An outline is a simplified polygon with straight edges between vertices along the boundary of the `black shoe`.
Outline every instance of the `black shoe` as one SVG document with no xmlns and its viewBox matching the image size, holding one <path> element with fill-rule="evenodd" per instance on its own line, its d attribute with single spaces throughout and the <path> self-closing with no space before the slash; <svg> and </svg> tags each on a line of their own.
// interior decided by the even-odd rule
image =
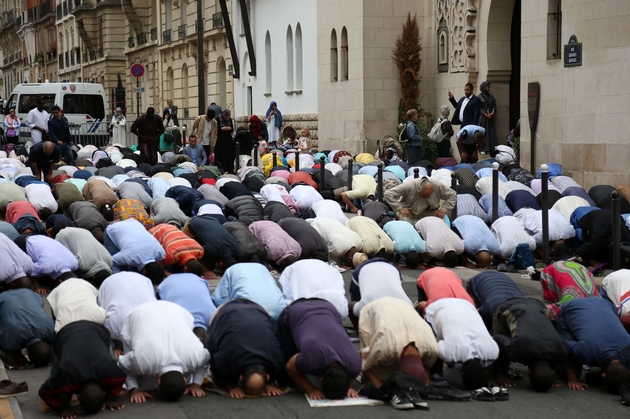
<svg viewBox="0 0 630 419">
<path fill-rule="evenodd" d="M 413 405 L 415 408 L 420 409 L 429 410 L 428 404 L 425 400 L 421 398 L 417 391 L 412 388 L 407 389 L 401 391 L 406 397 Z"/>
<path fill-rule="evenodd" d="M 399 390 L 393 390 L 390 394 L 390 402 L 391 406 L 398 410 L 414 409 L 414 404 Z"/>
<path fill-rule="evenodd" d="M 451 387 L 447 385 L 434 385 L 432 381 L 428 389 L 428 399 L 431 400 L 461 401 L 466 401 L 470 400 L 472 396 L 470 392 L 464 391 L 457 389 Z"/>
<path fill-rule="evenodd" d="M 621 400 L 621 404 L 625 406 L 630 406 L 630 384 L 628 383 L 623 383 L 620 388 Z"/>
<path fill-rule="evenodd" d="M 475 400 L 489 402 L 493 402 L 496 400 L 490 389 L 486 387 L 482 387 L 474 391 L 472 395 Z"/>
</svg>

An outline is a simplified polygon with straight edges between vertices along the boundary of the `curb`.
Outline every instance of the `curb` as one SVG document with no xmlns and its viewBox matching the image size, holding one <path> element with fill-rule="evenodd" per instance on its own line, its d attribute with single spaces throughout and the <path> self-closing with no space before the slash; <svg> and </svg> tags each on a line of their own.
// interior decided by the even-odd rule
<svg viewBox="0 0 630 419">
<path fill-rule="evenodd" d="M 24 419 L 16 397 L 10 397 L 5 399 L 0 399 L 0 417 L 3 419 Z M 4 363 L 0 361 L 0 380 L 7 380 L 9 379 L 4 366 Z"/>
</svg>

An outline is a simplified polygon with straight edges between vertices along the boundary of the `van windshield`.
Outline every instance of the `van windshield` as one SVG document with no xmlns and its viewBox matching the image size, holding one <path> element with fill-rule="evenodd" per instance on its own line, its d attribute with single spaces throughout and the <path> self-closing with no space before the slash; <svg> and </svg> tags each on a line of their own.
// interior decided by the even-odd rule
<svg viewBox="0 0 630 419">
<path fill-rule="evenodd" d="M 103 97 L 99 95 L 79 94 L 67 94 L 63 96 L 63 104 L 62 108 L 65 114 L 82 114 L 89 115 L 93 118 L 105 118 L 105 110 L 104 108 Z"/>
<path fill-rule="evenodd" d="M 19 105 L 18 114 L 26 114 L 36 107 L 36 103 L 39 98 L 43 99 L 45 106 L 45 110 L 50 113 L 52 108 L 55 103 L 56 94 L 21 94 L 19 100 Z"/>
</svg>

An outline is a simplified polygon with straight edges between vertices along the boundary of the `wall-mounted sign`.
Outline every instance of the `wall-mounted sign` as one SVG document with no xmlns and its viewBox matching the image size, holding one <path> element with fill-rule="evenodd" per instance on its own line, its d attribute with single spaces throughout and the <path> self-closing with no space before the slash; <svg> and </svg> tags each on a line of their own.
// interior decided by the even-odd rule
<svg viewBox="0 0 630 419">
<path fill-rule="evenodd" d="M 572 35 L 569 40 L 568 44 L 564 46 L 564 67 L 582 66 L 582 43 L 579 43 L 576 36 Z"/>
</svg>

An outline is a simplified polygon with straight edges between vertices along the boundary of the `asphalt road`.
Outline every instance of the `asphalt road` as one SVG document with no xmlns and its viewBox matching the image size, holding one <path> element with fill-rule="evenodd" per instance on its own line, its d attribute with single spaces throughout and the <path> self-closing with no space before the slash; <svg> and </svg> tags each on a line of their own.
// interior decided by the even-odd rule
<svg viewBox="0 0 630 419">
<path fill-rule="evenodd" d="M 316 418 L 353 419 L 358 417 L 366 419 L 408 417 L 413 414 L 429 417 L 465 417 L 469 419 L 508 418 L 561 418 L 602 417 L 617 418 L 628 414 L 630 410 L 619 403 L 619 397 L 610 395 L 600 389 L 592 389 L 582 392 L 571 391 L 564 386 L 544 394 L 535 393 L 524 378 L 516 388 L 510 389 L 510 399 L 505 402 L 429 402 L 430 411 L 411 412 L 407 411 L 396 411 L 388 405 L 369 407 L 349 407 L 311 408 L 300 390 L 275 398 L 268 397 L 255 400 L 235 400 L 210 393 L 199 399 L 186 396 L 177 403 L 165 403 L 156 398 L 142 405 L 132 405 L 124 395 L 120 400 L 127 405 L 123 410 L 116 412 L 102 412 L 93 418 L 136 419 L 198 419 L 211 417 L 224 419 L 239 418 L 297 418 L 301 419 Z M 48 378 L 49 368 L 7 372 L 12 381 L 28 381 L 31 393 L 17 398 L 24 418 L 31 419 L 57 417 L 54 413 L 42 413 L 42 405 L 37 395 L 38 387 Z M 512 278 L 517 282 L 526 296 L 540 298 L 541 293 L 539 283 L 522 278 L 520 274 L 511 274 Z M 404 270 L 403 275 L 403 287 L 414 302 L 417 298 L 415 281 L 420 271 Z M 451 383 L 461 386 L 461 381 L 456 370 L 446 369 L 446 375 Z M 475 275 L 477 271 L 462 268 L 454 270 L 465 280 Z M 350 278 L 350 271 L 343 274 L 347 285 Z"/>
</svg>

